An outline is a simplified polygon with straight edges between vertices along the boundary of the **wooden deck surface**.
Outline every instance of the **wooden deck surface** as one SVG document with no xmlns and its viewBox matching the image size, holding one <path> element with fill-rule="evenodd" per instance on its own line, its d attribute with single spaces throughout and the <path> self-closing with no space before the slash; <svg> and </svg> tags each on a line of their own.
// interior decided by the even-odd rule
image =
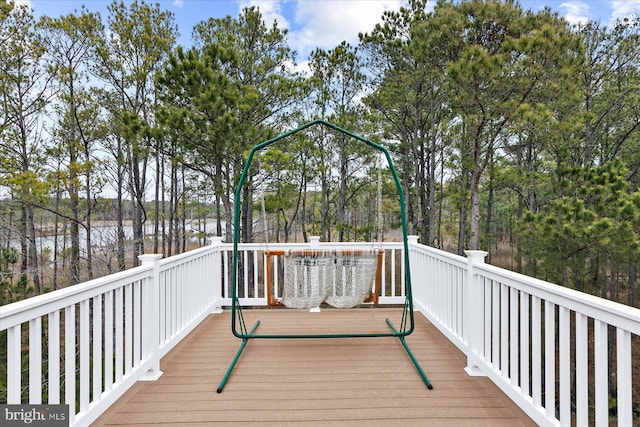
<svg viewBox="0 0 640 427">
<path fill-rule="evenodd" d="M 420 314 L 416 313 L 416 329 L 406 340 L 435 388 L 428 390 L 398 339 L 394 337 L 310 339 L 253 339 L 249 341 L 222 393 L 215 393 L 218 385 L 241 343 L 230 331 L 230 311 L 211 315 L 161 361 L 162 378 L 155 382 L 138 382 L 95 422 L 95 426 L 151 425 L 155 426 L 216 425 L 321 426 L 341 425 L 368 426 L 517 426 L 536 425 L 487 378 L 469 376 L 464 372 L 465 356 Z M 367 308 L 351 310 L 324 309 L 320 314 L 297 310 L 244 310 L 244 316 L 249 328 L 257 318 L 261 320 L 257 333 L 357 332 L 368 333 L 389 332 L 384 318 L 390 318 L 397 326 L 400 322 L 400 310 Z"/>
</svg>

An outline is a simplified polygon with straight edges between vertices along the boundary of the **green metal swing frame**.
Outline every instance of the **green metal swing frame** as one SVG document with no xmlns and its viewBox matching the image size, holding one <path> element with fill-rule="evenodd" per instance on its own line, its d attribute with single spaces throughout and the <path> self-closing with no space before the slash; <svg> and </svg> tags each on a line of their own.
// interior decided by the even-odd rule
<svg viewBox="0 0 640 427">
<path fill-rule="evenodd" d="M 231 276 L 232 292 L 232 306 L 231 327 L 233 335 L 242 340 L 241 345 L 217 388 L 217 392 L 221 393 L 242 353 L 250 339 L 288 339 L 329 338 L 393 337 L 398 338 L 428 389 L 433 389 L 432 385 L 407 343 L 405 338 L 413 332 L 415 326 L 407 234 L 407 224 L 404 206 L 405 201 L 401 184 L 389 153 L 383 146 L 348 131 L 336 125 L 323 120 L 315 120 L 290 131 L 256 145 L 250 151 L 236 189 L 235 195 L 232 268 Z M 294 334 L 259 334 L 255 332 L 260 324 L 259 320 L 249 329 L 247 328 L 237 294 L 238 245 L 239 241 L 240 207 L 241 193 L 253 158 L 256 153 L 281 140 L 315 125 L 322 125 L 358 140 L 383 153 L 387 160 L 389 169 L 393 177 L 399 198 L 404 249 L 405 289 L 406 295 L 400 324 L 398 328 L 387 317 L 386 322 L 391 330 L 387 333 Z"/>
</svg>

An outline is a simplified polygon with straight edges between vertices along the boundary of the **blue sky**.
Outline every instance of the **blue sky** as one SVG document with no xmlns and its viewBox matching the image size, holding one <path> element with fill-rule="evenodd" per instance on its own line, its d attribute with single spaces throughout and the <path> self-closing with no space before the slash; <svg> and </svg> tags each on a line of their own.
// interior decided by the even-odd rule
<svg viewBox="0 0 640 427">
<path fill-rule="evenodd" d="M 384 10 L 397 9 L 405 2 L 401 0 L 146 0 L 150 3 L 159 3 L 162 8 L 172 11 L 175 15 L 181 36 L 179 44 L 189 45 L 192 27 L 197 23 L 212 17 L 237 16 L 242 8 L 251 5 L 258 5 L 266 22 L 270 23 L 276 20 L 280 28 L 289 29 L 289 45 L 298 52 L 298 61 L 305 61 L 310 51 L 317 47 L 329 49 L 334 47 L 344 40 L 354 45 L 358 43 L 358 32 L 369 32 L 379 20 Z M 571 23 L 576 24 L 592 19 L 599 20 L 605 25 L 609 25 L 616 19 L 640 14 L 640 0 L 524 0 L 519 3 L 526 9 L 538 10 L 546 6 L 557 12 Z M 75 1 L 65 0 L 14 0 L 20 3 L 28 3 L 33 9 L 36 16 L 46 15 L 54 17 L 71 13 L 83 4 L 90 10 L 100 12 L 104 19 L 107 15 L 106 7 L 112 1 L 94 0 Z M 430 1 L 432 6 L 436 1 Z"/>
</svg>

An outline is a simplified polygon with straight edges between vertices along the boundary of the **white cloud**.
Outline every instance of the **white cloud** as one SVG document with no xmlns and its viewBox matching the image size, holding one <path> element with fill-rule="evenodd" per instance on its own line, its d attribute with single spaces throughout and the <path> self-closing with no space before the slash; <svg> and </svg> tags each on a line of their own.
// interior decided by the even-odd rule
<svg viewBox="0 0 640 427">
<path fill-rule="evenodd" d="M 289 24 L 282 12 L 282 1 L 278 0 L 269 1 L 259 0 L 245 0 L 240 3 L 240 9 L 253 6 L 258 8 L 267 27 L 270 28 L 275 20 L 279 29 L 289 29 Z"/>
<path fill-rule="evenodd" d="M 178 8 L 182 8 L 184 4 L 184 0 L 174 0 L 172 4 L 173 6 Z"/>
<path fill-rule="evenodd" d="M 567 11 L 563 16 L 571 25 L 583 24 L 587 23 L 590 19 L 589 12 L 589 5 L 582 1 L 571 1 L 560 4 L 560 8 Z"/>
<path fill-rule="evenodd" d="M 401 0 L 368 0 L 346 1 L 316 0 L 296 0 L 295 13 L 295 29 L 290 32 L 290 45 L 304 57 L 313 49 L 317 47 L 329 50 L 345 40 L 352 45 L 358 44 L 358 32 L 370 32 L 376 23 L 381 22 L 382 13 L 386 10 L 397 10 L 407 3 Z"/>
<path fill-rule="evenodd" d="M 610 5 L 612 10 L 611 20 L 612 22 L 618 19 L 631 18 L 635 16 L 640 13 L 640 0 L 614 0 L 616 1 L 611 1 Z"/>
<path fill-rule="evenodd" d="M 286 67 L 287 70 L 292 73 L 298 73 L 309 78 L 312 74 L 310 67 L 309 61 L 305 60 L 305 61 L 298 62 L 294 64 L 290 62 L 287 62 Z"/>
<path fill-rule="evenodd" d="M 31 0 L 12 0 L 14 1 L 9 0 L 17 6 L 27 6 L 30 8 L 28 9 L 33 9 L 32 5 Z"/>
</svg>

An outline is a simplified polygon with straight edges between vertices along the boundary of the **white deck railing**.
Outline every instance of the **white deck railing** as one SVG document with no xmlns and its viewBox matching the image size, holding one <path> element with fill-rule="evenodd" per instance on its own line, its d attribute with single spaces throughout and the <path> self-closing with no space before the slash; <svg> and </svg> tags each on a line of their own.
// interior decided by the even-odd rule
<svg viewBox="0 0 640 427">
<path fill-rule="evenodd" d="M 455 344 L 467 355 L 468 363 L 466 370 L 470 375 L 486 375 L 495 383 L 539 425 L 585 426 L 589 425 L 608 426 L 615 420 L 619 426 L 634 426 L 634 407 L 632 387 L 640 381 L 640 375 L 632 370 L 632 342 L 640 333 L 640 310 L 489 265 L 484 263 L 485 251 L 467 251 L 467 258 L 445 253 L 413 242 L 410 247 L 414 305 Z M 610 417 L 610 401 L 616 402 L 616 417 Z M 615 378 L 617 391 L 609 390 L 610 378 Z M 611 360 L 614 367 L 611 373 L 608 366 Z"/>
<path fill-rule="evenodd" d="M 621 305 L 484 264 L 484 251 L 469 252 L 467 259 L 418 244 L 414 237 L 409 243 L 414 305 L 468 356 L 467 373 L 488 376 L 539 425 L 609 425 L 609 381 L 608 358 L 613 333 L 617 386 L 617 420 L 620 427 L 633 424 L 632 385 L 640 380 L 632 375 L 632 338 L 640 334 L 640 310 Z M 159 360 L 211 312 L 231 303 L 230 271 L 233 245 L 216 241 L 210 246 L 161 260 L 159 255 L 144 255 L 140 267 L 1 307 L 0 312 L 0 331 L 6 331 L 7 354 L 6 391 L 8 404 L 27 403 L 69 404 L 72 425 L 88 425 L 138 380 L 154 380 L 161 375 Z M 297 245 L 240 244 L 239 249 L 239 297 L 242 305 L 262 306 L 267 304 L 265 250 L 301 248 Z M 402 243 L 315 244 L 322 248 L 384 248 L 380 304 L 395 304 L 404 302 L 405 284 Z M 277 277 L 273 277 L 274 293 L 280 292 Z M 274 272 L 280 261 L 276 256 Z"/>
<path fill-rule="evenodd" d="M 220 270 L 219 244 L 161 260 L 161 255 L 142 255 L 142 266 L 0 307 L 0 331 L 6 331 L 7 369 L 0 374 L 6 376 L 6 404 L 69 404 L 70 425 L 88 425 L 138 380 L 154 380 L 160 376 L 160 359 L 207 315 L 220 307 L 220 281 L 215 279 Z"/>
</svg>

